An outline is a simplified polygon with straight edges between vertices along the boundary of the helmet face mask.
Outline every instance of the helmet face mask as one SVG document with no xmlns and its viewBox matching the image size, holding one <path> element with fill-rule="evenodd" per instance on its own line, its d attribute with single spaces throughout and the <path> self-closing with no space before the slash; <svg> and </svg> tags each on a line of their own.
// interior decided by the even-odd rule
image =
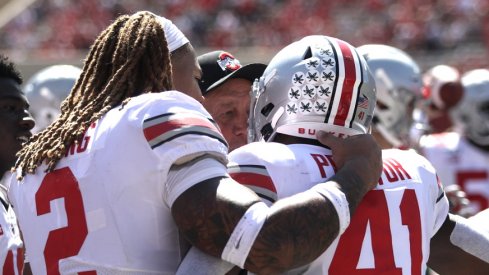
<svg viewBox="0 0 489 275">
<path fill-rule="evenodd" d="M 390 143 L 396 146 L 406 146 L 409 142 L 409 130 L 413 120 L 409 114 L 413 113 L 416 97 L 414 93 L 406 87 L 397 87 L 393 84 L 389 88 L 382 84 L 383 77 L 389 77 L 386 76 L 379 77 L 379 72 L 384 75 L 383 70 L 379 70 L 375 76 L 377 85 L 377 104 L 374 116 L 374 125 Z"/>
<path fill-rule="evenodd" d="M 408 55 L 404 52 L 396 48 L 390 46 L 377 44 L 359 46 L 358 50 L 365 58 L 371 71 L 374 75 L 377 87 L 377 106 L 374 117 L 374 126 L 381 134 L 385 139 L 395 147 L 403 147 L 410 146 L 410 129 L 413 122 L 412 115 L 416 100 L 422 97 L 422 89 L 421 72 L 415 61 Z"/>
<path fill-rule="evenodd" d="M 485 69 L 477 69 L 465 73 L 462 77 L 462 84 L 464 87 L 464 94 L 461 101 L 457 106 L 453 113 L 454 119 L 458 127 L 465 136 L 475 143 L 481 146 L 489 146 L 489 70 Z"/>
<path fill-rule="evenodd" d="M 335 38 L 317 35 L 306 37 L 287 46 L 274 56 L 267 67 L 262 77 L 255 81 L 252 89 L 249 130 L 249 141 L 270 140 L 278 133 L 305 138 L 315 139 L 317 130 L 321 130 L 333 133 L 339 136 L 347 136 L 368 133 L 376 100 L 375 83 L 365 61 L 350 44 Z"/>
</svg>

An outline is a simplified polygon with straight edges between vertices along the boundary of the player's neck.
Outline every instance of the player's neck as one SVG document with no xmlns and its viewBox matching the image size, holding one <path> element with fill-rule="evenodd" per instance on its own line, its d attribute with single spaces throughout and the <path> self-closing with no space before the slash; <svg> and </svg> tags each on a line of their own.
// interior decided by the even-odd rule
<svg viewBox="0 0 489 275">
<path fill-rule="evenodd" d="M 372 135 L 379 145 L 383 150 L 385 149 L 389 149 L 393 148 L 393 145 L 385 138 L 384 138 L 382 134 L 376 130 L 372 130 Z"/>
</svg>

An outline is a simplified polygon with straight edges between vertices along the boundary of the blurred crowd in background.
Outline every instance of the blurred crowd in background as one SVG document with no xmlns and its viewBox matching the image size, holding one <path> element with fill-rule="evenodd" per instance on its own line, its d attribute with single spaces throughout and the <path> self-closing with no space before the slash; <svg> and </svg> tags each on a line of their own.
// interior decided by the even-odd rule
<svg viewBox="0 0 489 275">
<path fill-rule="evenodd" d="M 47 58 L 58 55 L 68 55 L 75 50 L 86 50 L 100 31 L 105 27 L 118 15 L 139 10 L 149 10 L 173 20 L 177 26 L 183 30 L 196 48 L 281 47 L 305 35 L 314 34 L 333 35 L 357 45 L 372 43 L 388 44 L 405 50 L 416 56 L 418 51 L 427 54 L 442 54 L 448 51 L 452 54 L 449 61 L 443 61 L 457 67 L 462 71 L 487 65 L 488 61 L 478 55 L 482 49 L 486 54 L 489 47 L 489 1 L 485 0 L 340 0 L 321 1 L 317 0 L 169 0 L 164 1 L 150 0 L 36 0 L 26 9 L 0 29 L 0 49 L 10 49 L 32 51 L 42 54 Z"/>
</svg>

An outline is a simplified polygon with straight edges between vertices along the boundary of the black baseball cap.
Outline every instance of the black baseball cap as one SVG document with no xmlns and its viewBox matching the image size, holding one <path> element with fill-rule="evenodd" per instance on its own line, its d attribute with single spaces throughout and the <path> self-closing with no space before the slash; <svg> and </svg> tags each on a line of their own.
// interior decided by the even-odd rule
<svg viewBox="0 0 489 275">
<path fill-rule="evenodd" d="M 241 78 L 246 79 L 253 83 L 255 79 L 260 77 L 265 70 L 266 66 L 265 64 L 255 63 L 248 64 L 243 66 L 238 59 L 228 52 L 221 50 L 210 52 L 196 57 L 202 70 L 202 78 L 199 84 L 201 91 L 204 96 L 208 94 L 208 93 L 222 84 L 227 80 L 233 78 Z"/>
</svg>

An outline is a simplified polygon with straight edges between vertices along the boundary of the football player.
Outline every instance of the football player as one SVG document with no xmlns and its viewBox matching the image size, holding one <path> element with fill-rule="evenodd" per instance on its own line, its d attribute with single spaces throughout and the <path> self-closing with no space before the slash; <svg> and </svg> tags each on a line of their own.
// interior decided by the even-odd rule
<svg viewBox="0 0 489 275">
<path fill-rule="evenodd" d="M 353 136 L 368 133 L 373 116 L 377 97 L 385 94 L 375 91 L 375 69 L 371 72 L 363 56 L 365 51 L 357 50 L 346 42 L 327 36 L 309 36 L 287 46 L 273 57 L 263 75 L 254 85 L 250 121 L 250 141 L 256 141 L 230 152 L 228 170 L 234 179 L 252 189 L 268 204 L 311 188 L 318 191 L 318 183 L 335 174 L 337 163 L 330 150 L 317 142 L 315 132 L 326 131 L 341 137 Z M 425 158 L 413 150 L 385 149 L 383 153 L 383 172 L 376 187 L 366 194 L 347 228 L 342 226 L 335 239 L 322 255 L 308 265 L 291 270 L 290 274 L 420 274 L 426 273 L 428 260 L 435 269 L 444 272 L 448 269 L 456 274 L 486 274 L 489 270 L 489 235 L 461 217 L 449 215 L 447 198 L 432 166 Z M 204 263 L 211 263 L 212 259 L 204 260 L 194 248 L 189 256 L 195 255 L 202 271 Z M 324 196 L 335 202 L 336 195 L 332 192 L 323 192 Z M 401 72 L 403 68 L 395 68 L 392 61 L 392 68 L 383 74 Z M 415 80 L 404 88 L 420 87 L 420 83 Z M 321 188 L 335 190 L 334 184 L 324 183 Z M 399 96 L 409 103 L 415 96 Z M 394 100 L 384 100 L 379 101 L 394 105 Z M 395 83 L 383 83 L 393 89 Z M 386 74 L 384 81 L 393 81 Z M 191 260 L 186 258 L 184 263 L 190 265 Z M 406 74 L 410 79 L 417 74 Z M 395 121 L 387 116 L 386 121 Z M 383 53 L 389 55 L 385 47 Z"/>
<path fill-rule="evenodd" d="M 377 101 L 373 121 L 372 133 L 383 149 L 393 148 L 409 149 L 412 145 L 410 137 L 410 128 L 413 121 L 412 114 L 417 100 L 421 98 L 422 86 L 421 77 L 421 73 L 418 65 L 408 54 L 401 50 L 391 46 L 379 44 L 369 44 L 358 47 L 359 53 L 363 55 L 367 62 L 375 79 L 377 88 Z"/>
<path fill-rule="evenodd" d="M 197 82 L 201 74 L 193 48 L 183 34 L 171 21 L 148 12 L 138 12 L 131 15 L 122 15 L 99 35 L 88 54 L 81 74 L 61 108 L 61 114 L 50 126 L 32 138 L 19 153 L 16 177 L 11 177 L 9 194 L 19 219 L 32 269 L 37 274 L 174 274 L 186 249 L 186 242 L 210 254 L 257 273 L 272 274 L 304 264 L 319 256 L 339 232 L 344 230 L 363 195 L 375 185 L 381 171 L 380 148 L 368 134 L 344 140 L 328 135 L 321 140 L 333 147 L 340 171 L 328 181 L 328 187 L 320 183 L 316 188 L 279 201 L 269 208 L 255 193 L 231 179 L 226 171 L 227 145 L 214 121 L 199 102 L 203 98 Z"/>
<path fill-rule="evenodd" d="M 467 215 L 472 215 L 489 207 L 489 91 L 489 69 L 474 69 L 463 74 L 461 80 L 464 91 L 463 97 L 452 113 L 456 130 L 449 132 L 424 136 L 419 143 L 423 153 L 433 164 L 437 168 L 441 181 L 448 186 L 458 185 L 466 194 L 470 202 Z"/>
<path fill-rule="evenodd" d="M 8 185 L 7 181 L 10 170 L 14 165 L 16 160 L 16 153 L 20 150 L 22 146 L 32 135 L 31 130 L 34 126 L 34 121 L 28 111 L 29 106 L 28 101 L 25 95 L 21 90 L 22 80 L 20 73 L 12 62 L 4 55 L 0 55 L 0 161 L 0 268 L 2 274 L 22 274 L 24 263 L 24 247 L 21 238 L 14 211 L 7 197 L 7 191 Z"/>
<path fill-rule="evenodd" d="M 420 136 L 427 131 L 439 130 L 442 125 L 440 115 L 434 111 L 428 112 L 437 108 L 447 113 L 449 109 L 453 107 L 460 98 L 462 90 L 458 73 L 455 69 L 447 66 L 436 66 L 422 76 L 419 67 L 414 59 L 405 52 L 399 49 L 390 46 L 374 44 L 361 46 L 358 50 L 365 57 L 377 83 L 378 100 L 374 118 L 374 125 L 373 134 L 385 150 L 394 146 L 406 149 L 411 148 L 419 150 L 419 138 L 413 138 L 413 126 L 419 123 L 416 119 L 416 105 L 422 104 L 427 119 L 428 127 L 423 126 Z M 469 202 L 464 192 L 456 185 L 445 186 L 445 192 L 449 202 L 449 212 L 465 216 L 468 210 L 467 206 Z M 401 121 L 404 123 L 393 123 L 397 121 Z M 402 139 L 402 143 L 397 142 Z M 444 172 L 436 170 L 440 173 Z"/>
<path fill-rule="evenodd" d="M 377 99 L 376 110 L 374 114 L 372 134 L 379 143 L 383 149 L 395 148 L 420 150 L 419 145 L 419 138 L 413 138 L 413 127 L 420 122 L 415 120 L 416 116 L 416 105 L 427 103 L 422 94 L 427 88 L 423 88 L 422 77 L 419 67 L 415 60 L 405 52 L 401 50 L 391 46 L 379 44 L 369 44 L 358 47 L 358 50 L 365 58 L 373 74 L 376 81 L 377 91 Z M 465 215 L 468 210 L 467 206 L 469 202 L 464 193 L 458 186 L 454 185 L 444 189 L 450 202 L 450 212 L 458 214 Z M 439 75 L 440 68 L 433 70 L 433 75 Z M 437 85 L 433 84 L 433 93 L 439 88 Z M 429 83 L 436 82 L 432 78 Z M 426 132 L 424 130 L 418 133 L 421 134 Z M 434 116 L 430 113 L 430 118 Z M 438 100 L 432 99 L 438 103 Z M 438 96 L 433 96 L 438 99 Z"/>
</svg>

